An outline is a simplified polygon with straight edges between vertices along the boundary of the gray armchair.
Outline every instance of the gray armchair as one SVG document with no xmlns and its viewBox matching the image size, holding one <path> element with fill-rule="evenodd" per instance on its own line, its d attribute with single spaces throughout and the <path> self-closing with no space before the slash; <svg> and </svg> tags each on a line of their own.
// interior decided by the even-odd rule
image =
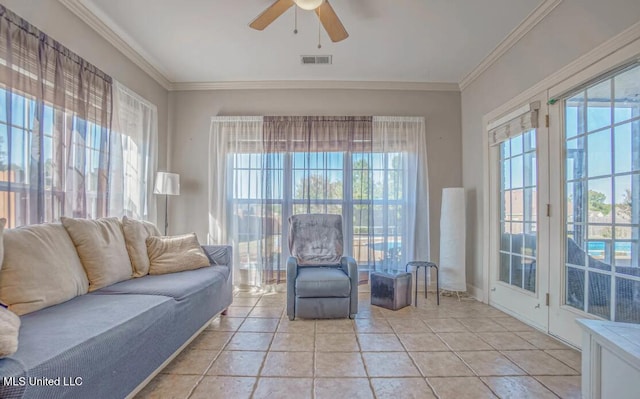
<svg viewBox="0 0 640 399">
<path fill-rule="evenodd" d="M 357 265 L 354 258 L 343 256 L 342 216 L 338 215 L 324 214 L 293 215 L 289 219 L 289 248 L 291 255 L 287 263 L 287 312 L 289 319 L 293 320 L 297 317 L 314 319 L 319 318 L 354 318 L 358 308 L 358 276 Z"/>
</svg>

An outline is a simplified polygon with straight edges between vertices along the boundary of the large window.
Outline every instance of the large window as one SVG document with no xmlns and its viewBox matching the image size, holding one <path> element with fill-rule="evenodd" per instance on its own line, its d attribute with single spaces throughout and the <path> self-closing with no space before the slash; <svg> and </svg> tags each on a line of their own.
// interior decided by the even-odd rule
<svg viewBox="0 0 640 399">
<path fill-rule="evenodd" d="M 264 280 L 270 283 L 285 281 L 285 259 L 282 254 L 288 254 L 286 223 L 288 217 L 293 214 L 310 213 L 329 213 L 342 215 L 347 254 L 355 258 L 361 271 L 361 280 L 366 280 L 368 273 L 376 265 L 383 268 L 397 269 L 405 266 L 401 259 L 403 226 L 406 219 L 404 186 L 406 177 L 404 173 L 406 157 L 401 153 L 298 152 L 272 154 L 243 153 L 230 155 L 229 163 L 233 164 L 229 190 L 232 194 L 232 220 L 234 235 L 237 239 L 240 274 L 237 278 L 240 284 L 257 285 L 262 273 L 268 274 Z"/>
<path fill-rule="evenodd" d="M 640 96 L 640 67 L 636 66 L 590 85 L 564 101 L 565 130 L 565 224 L 566 228 L 565 291 L 566 304 L 609 320 L 640 323 Z"/>
</svg>

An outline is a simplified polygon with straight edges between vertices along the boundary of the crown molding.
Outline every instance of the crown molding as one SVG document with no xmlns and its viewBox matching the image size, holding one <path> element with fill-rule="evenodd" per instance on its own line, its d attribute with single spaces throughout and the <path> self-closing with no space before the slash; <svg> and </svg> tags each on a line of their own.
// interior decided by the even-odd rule
<svg viewBox="0 0 640 399">
<path fill-rule="evenodd" d="M 509 50 L 558 6 L 563 0 L 545 0 L 537 7 L 492 50 L 477 66 L 460 81 L 459 86 L 461 92 L 467 87 Z"/>
<path fill-rule="evenodd" d="M 327 81 L 315 80 L 305 81 L 288 80 L 284 81 L 241 81 L 219 82 L 179 82 L 173 83 L 170 90 L 177 91 L 218 90 L 249 90 L 272 89 L 338 89 L 361 90 L 390 90 L 413 91 L 452 91 L 459 92 L 459 87 L 457 83 L 437 82 L 405 82 L 383 81 Z"/>
<path fill-rule="evenodd" d="M 59 0 L 59 2 L 69 9 L 73 13 L 145 72 L 163 87 L 168 90 L 171 90 L 172 82 L 167 78 L 168 73 L 147 53 L 143 49 L 138 43 L 127 34 L 112 20 L 100 10 L 83 0 Z"/>
</svg>

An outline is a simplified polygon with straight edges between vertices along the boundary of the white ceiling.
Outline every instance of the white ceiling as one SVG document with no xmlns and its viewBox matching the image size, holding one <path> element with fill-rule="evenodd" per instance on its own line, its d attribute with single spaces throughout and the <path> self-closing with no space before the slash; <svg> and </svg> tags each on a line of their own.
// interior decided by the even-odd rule
<svg viewBox="0 0 640 399">
<path fill-rule="evenodd" d="M 83 4 L 114 32 L 171 82 L 218 82 L 304 80 L 402 82 L 459 82 L 468 74 L 540 4 L 540 0 L 332 0 L 331 3 L 351 36 L 341 43 L 332 43 L 322 29 L 322 49 L 317 49 L 318 23 L 314 12 L 298 10 L 298 35 L 293 35 L 294 13 L 293 7 L 263 31 L 252 30 L 248 25 L 260 12 L 271 4 L 272 0 L 81 0 Z M 333 54 L 333 66 L 301 66 L 299 56 Z"/>
</svg>

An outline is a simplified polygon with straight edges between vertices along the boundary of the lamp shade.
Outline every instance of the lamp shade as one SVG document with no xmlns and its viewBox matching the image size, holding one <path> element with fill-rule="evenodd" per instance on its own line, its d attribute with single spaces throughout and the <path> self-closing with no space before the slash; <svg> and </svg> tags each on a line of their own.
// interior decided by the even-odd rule
<svg viewBox="0 0 640 399">
<path fill-rule="evenodd" d="M 440 288 L 451 291 L 466 292 L 466 278 L 465 233 L 466 220 L 465 213 L 466 209 L 465 200 L 465 192 L 464 188 L 444 188 L 442 196 L 441 218 L 440 229 Z"/>
<path fill-rule="evenodd" d="M 174 173 L 162 172 L 157 172 L 156 177 L 155 183 L 154 194 L 173 195 L 180 195 L 180 178 L 179 174 Z"/>
<path fill-rule="evenodd" d="M 294 0 L 294 1 L 299 8 L 306 10 L 314 10 L 320 6 L 323 2 L 325 0 Z"/>
</svg>

